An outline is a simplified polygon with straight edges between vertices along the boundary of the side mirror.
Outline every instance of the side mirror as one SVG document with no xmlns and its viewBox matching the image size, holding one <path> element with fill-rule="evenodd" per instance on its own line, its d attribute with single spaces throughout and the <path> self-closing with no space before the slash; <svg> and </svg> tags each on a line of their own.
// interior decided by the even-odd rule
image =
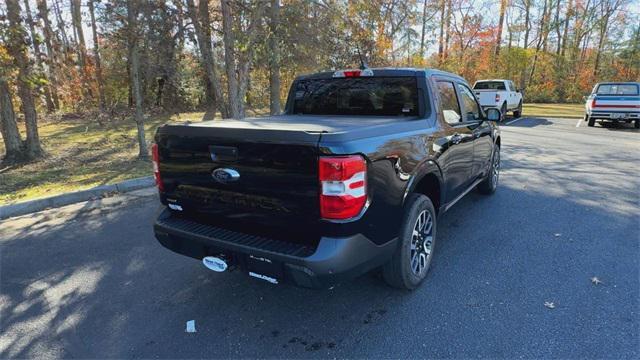
<svg viewBox="0 0 640 360">
<path fill-rule="evenodd" d="M 501 117 L 501 113 L 499 109 L 492 107 L 485 109 L 486 113 L 486 120 L 491 121 L 499 122 Z"/>
</svg>

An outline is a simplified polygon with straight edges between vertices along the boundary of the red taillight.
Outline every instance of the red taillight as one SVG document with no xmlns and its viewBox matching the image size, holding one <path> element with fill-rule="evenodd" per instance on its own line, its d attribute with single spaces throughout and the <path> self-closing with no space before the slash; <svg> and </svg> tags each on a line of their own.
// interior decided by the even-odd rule
<svg viewBox="0 0 640 360">
<path fill-rule="evenodd" d="M 159 150 L 158 145 L 154 143 L 152 146 L 152 156 L 153 170 L 156 184 L 159 190 L 160 191 L 164 191 L 164 188 L 159 169 Z"/>
<path fill-rule="evenodd" d="M 327 219 L 348 219 L 357 216 L 362 210 L 366 202 L 367 197 L 366 190 L 366 174 L 367 170 L 366 163 L 363 157 L 358 155 L 350 155 L 352 156 L 328 157 L 320 157 L 319 162 L 319 177 L 321 189 L 320 196 L 320 207 L 321 217 Z"/>
<path fill-rule="evenodd" d="M 350 71 L 344 71 L 344 76 L 348 78 L 349 77 L 359 77 L 361 75 L 361 71 L 359 70 L 352 70 Z"/>
<path fill-rule="evenodd" d="M 597 99 L 593 98 L 591 103 L 591 107 L 593 108 L 596 107 L 596 100 Z"/>
<path fill-rule="evenodd" d="M 496 94 L 495 97 L 495 102 L 499 102 L 500 100 L 500 94 Z"/>
<path fill-rule="evenodd" d="M 374 74 L 372 70 L 367 68 L 363 69 L 340 70 L 334 72 L 333 77 L 336 78 L 344 78 L 363 77 L 367 77 L 374 76 Z"/>
</svg>

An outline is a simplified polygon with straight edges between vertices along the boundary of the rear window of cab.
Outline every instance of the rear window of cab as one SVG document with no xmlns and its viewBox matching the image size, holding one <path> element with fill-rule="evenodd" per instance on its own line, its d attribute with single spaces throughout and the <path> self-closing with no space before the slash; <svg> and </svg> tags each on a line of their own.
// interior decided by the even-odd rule
<svg viewBox="0 0 640 360">
<path fill-rule="evenodd" d="M 598 86 L 595 93 L 598 95 L 639 95 L 639 90 L 638 85 L 634 84 L 603 84 Z"/>
<path fill-rule="evenodd" d="M 476 90 L 506 90 L 505 83 L 502 81 L 486 81 L 482 82 L 478 82 L 474 85 L 473 89 Z"/>
</svg>

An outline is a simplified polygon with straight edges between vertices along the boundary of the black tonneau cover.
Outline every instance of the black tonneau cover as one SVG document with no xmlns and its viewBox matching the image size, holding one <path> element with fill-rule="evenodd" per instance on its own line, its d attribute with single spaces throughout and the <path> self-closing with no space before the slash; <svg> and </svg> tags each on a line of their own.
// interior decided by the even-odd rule
<svg viewBox="0 0 640 360">
<path fill-rule="evenodd" d="M 278 135 L 279 140 L 297 140 L 318 141 L 318 134 L 335 134 L 375 128 L 414 120 L 418 117 L 394 116 L 387 117 L 375 116 L 353 116 L 301 115 L 280 115 L 278 116 L 252 117 L 239 120 L 229 119 L 179 124 L 170 124 L 159 129 L 160 132 L 170 132 L 176 135 L 199 135 L 214 136 L 218 134 L 232 135 L 236 132 L 246 138 L 261 137 L 262 141 L 277 140 L 269 137 L 275 132 L 287 132 L 286 136 Z M 213 132 L 208 130 L 218 130 Z"/>
</svg>

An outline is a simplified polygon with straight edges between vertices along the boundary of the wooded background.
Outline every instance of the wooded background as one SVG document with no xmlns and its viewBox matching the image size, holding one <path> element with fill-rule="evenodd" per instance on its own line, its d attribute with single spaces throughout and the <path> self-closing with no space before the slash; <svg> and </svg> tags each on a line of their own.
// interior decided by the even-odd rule
<svg viewBox="0 0 640 360">
<path fill-rule="evenodd" d="M 598 80 L 638 81 L 640 77 L 640 4 L 635 0 L 257 0 L 3 0 L 0 4 L 0 123 L 6 153 L 3 161 L 9 164 L 37 159 L 44 154 L 38 137 L 38 116 L 55 113 L 91 114 L 86 121 L 108 122 L 118 112 L 130 113 L 137 126 L 139 157 L 148 157 L 143 122 L 148 111 L 179 112 L 206 109 L 208 119 L 215 116 L 241 118 L 248 109 L 268 108 L 271 113 L 278 113 L 291 81 L 299 74 L 332 69 L 358 67 L 360 53 L 371 67 L 388 66 L 432 67 L 460 74 L 470 82 L 483 78 L 510 78 L 523 89 L 526 102 L 580 102 Z M 23 121 L 25 132 L 24 140 L 20 130 Z"/>
</svg>

